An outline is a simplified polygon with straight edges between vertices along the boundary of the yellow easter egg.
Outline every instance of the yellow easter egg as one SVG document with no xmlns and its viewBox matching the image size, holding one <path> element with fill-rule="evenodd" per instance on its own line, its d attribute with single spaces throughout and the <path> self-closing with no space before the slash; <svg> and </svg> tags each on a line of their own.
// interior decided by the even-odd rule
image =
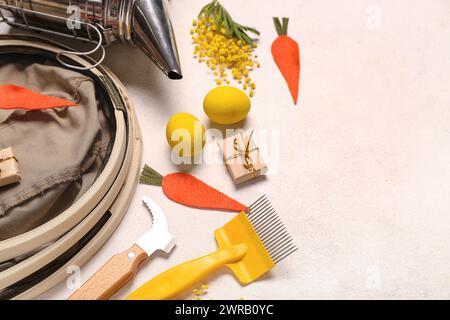
<svg viewBox="0 0 450 320">
<path fill-rule="evenodd" d="M 207 115 L 213 122 L 224 125 L 229 125 L 237 123 L 246 118 L 250 110 L 251 106 L 250 99 L 245 92 L 237 88 L 229 86 L 220 86 L 210 91 L 206 96 L 204 100 L 204 110 Z"/>
<path fill-rule="evenodd" d="M 197 118 L 190 114 L 186 113 L 178 113 L 171 117 L 171 118 L 167 124 L 166 131 L 166 137 L 169 144 L 174 151 L 182 157 L 189 157 L 199 153 L 202 151 L 205 143 L 205 129 L 201 122 Z"/>
</svg>

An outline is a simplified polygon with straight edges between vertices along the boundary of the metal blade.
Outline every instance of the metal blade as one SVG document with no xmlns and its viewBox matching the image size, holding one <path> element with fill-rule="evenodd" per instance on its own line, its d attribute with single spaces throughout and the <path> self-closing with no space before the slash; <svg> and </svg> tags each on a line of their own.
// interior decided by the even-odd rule
<svg viewBox="0 0 450 320">
<path fill-rule="evenodd" d="M 139 247 L 143 249 L 149 256 L 155 252 L 159 250 L 169 253 L 174 248 L 175 244 L 174 237 L 170 234 L 168 230 L 167 221 L 164 213 L 160 207 L 151 199 L 148 197 L 144 197 L 143 201 L 149 210 L 152 217 L 153 223 L 152 228 L 141 237 L 136 243 Z"/>
<path fill-rule="evenodd" d="M 157 229 L 162 230 L 168 232 L 168 226 L 167 222 L 166 217 L 163 211 L 151 198 L 147 197 L 143 197 L 143 201 L 146 206 L 149 210 L 153 221 L 152 229 Z"/>
</svg>

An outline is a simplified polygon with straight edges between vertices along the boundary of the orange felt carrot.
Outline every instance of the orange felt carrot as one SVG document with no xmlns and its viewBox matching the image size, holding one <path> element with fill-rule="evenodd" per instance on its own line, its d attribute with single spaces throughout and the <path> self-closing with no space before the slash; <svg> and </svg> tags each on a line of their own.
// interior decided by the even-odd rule
<svg viewBox="0 0 450 320">
<path fill-rule="evenodd" d="M 14 85 L 8 84 L 10 85 L 0 85 L 0 109 L 19 109 L 36 110 L 54 108 L 59 107 L 63 107 L 76 106 L 76 103 L 71 101 L 51 96 L 41 94 L 30 90 L 26 88 Z"/>
<path fill-rule="evenodd" d="M 175 173 L 164 176 L 161 175 L 153 169 L 146 165 L 145 165 L 140 178 L 140 182 L 144 184 L 162 186 L 163 190 L 167 197 L 176 202 L 184 205 L 197 208 L 223 210 L 240 212 L 249 210 L 246 206 L 227 196 L 221 192 L 189 174 L 183 173 Z"/>
<path fill-rule="evenodd" d="M 273 57 L 284 78 L 287 83 L 295 104 L 297 104 L 299 92 L 300 64 L 300 51 L 298 43 L 287 35 L 288 31 L 288 26 L 289 18 L 282 18 L 282 24 L 278 18 L 274 18 L 275 27 L 279 36 L 273 43 L 271 49 Z"/>
</svg>

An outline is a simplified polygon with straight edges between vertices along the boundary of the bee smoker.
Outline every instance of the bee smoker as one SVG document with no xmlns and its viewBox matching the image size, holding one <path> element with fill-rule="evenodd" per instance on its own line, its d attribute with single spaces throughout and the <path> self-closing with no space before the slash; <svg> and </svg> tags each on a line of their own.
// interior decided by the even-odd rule
<svg viewBox="0 0 450 320">
<path fill-rule="evenodd" d="M 105 46 L 117 40 L 129 45 L 141 48 L 170 79 L 182 79 L 182 74 L 177 49 L 170 19 L 168 15 L 166 0 L 0 0 L 0 22 L 5 22 L 14 27 L 22 28 L 31 31 L 56 35 L 85 42 L 95 43 L 95 48 L 87 52 L 79 52 L 63 51 L 58 54 L 57 58 L 59 62 L 68 67 L 82 70 L 86 68 L 70 65 L 61 58 L 65 55 L 71 55 L 85 56 L 101 50 L 102 56 L 95 66 L 101 63 L 105 55 Z"/>
</svg>

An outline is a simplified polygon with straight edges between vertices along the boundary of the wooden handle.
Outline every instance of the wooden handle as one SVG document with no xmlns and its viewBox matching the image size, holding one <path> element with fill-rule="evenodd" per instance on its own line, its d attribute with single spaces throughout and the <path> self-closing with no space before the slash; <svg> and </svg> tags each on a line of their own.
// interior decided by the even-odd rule
<svg viewBox="0 0 450 320">
<path fill-rule="evenodd" d="M 124 285 L 135 276 L 140 266 L 148 257 L 148 256 L 139 246 L 135 245 L 127 251 L 114 256 L 100 269 L 79 289 L 70 296 L 68 300 L 107 300 Z"/>
</svg>

